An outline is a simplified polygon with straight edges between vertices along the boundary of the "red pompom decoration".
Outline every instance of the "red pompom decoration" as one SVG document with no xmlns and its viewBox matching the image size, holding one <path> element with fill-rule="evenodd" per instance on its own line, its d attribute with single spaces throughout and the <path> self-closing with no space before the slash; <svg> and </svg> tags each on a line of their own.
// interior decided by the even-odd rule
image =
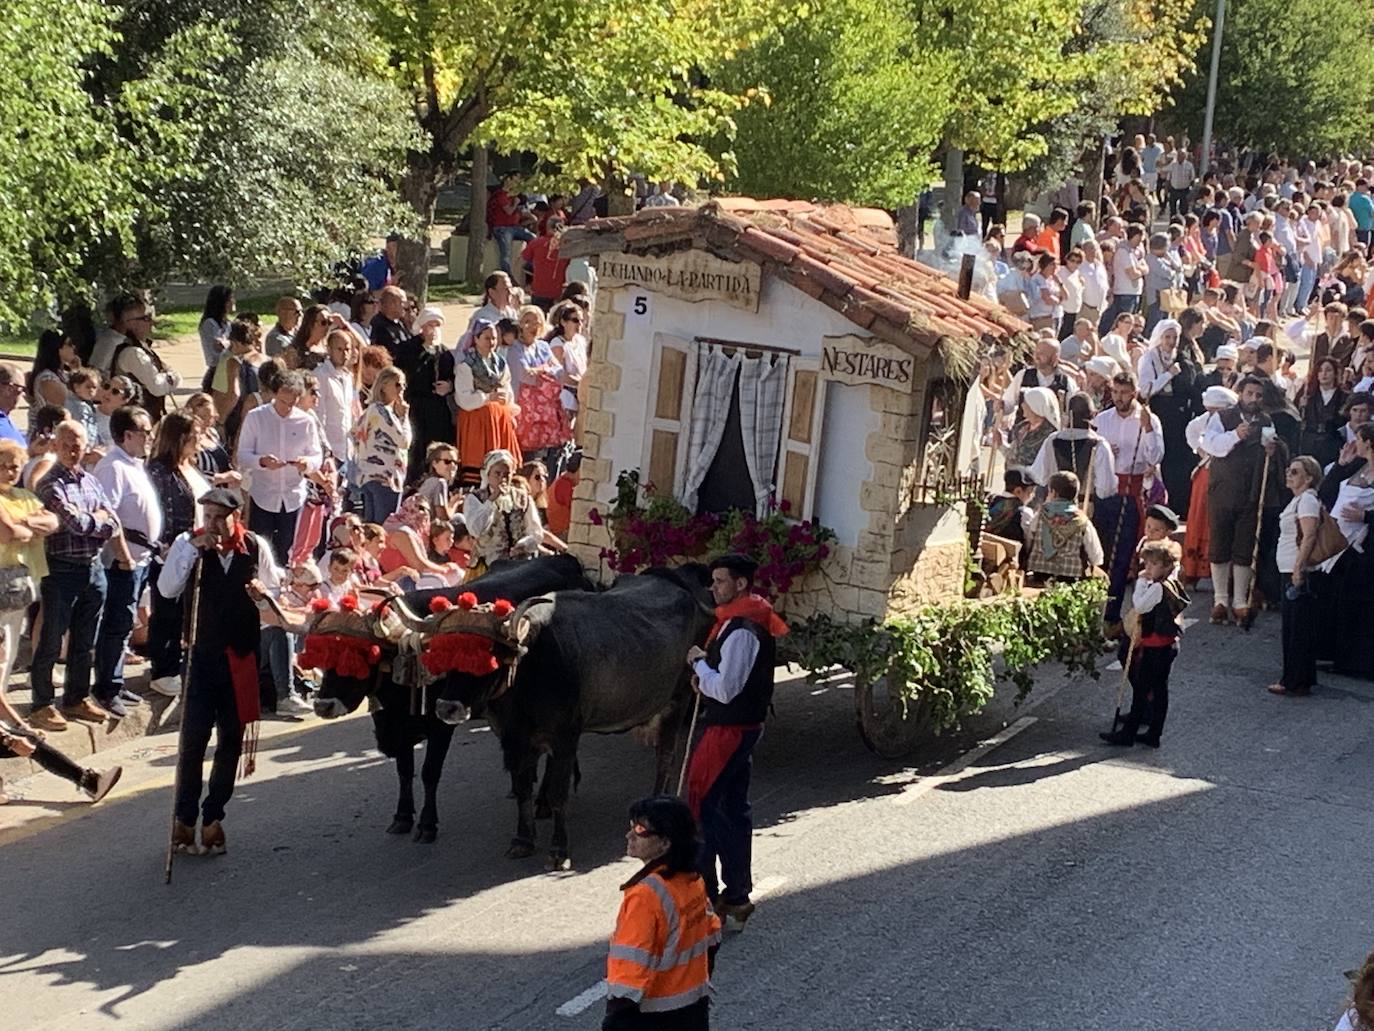
<svg viewBox="0 0 1374 1031">
<path fill-rule="evenodd" d="M 379 660 L 381 656 L 381 650 L 379 646 L 373 643 L 369 648 L 367 652 L 370 664 L 376 664 Z"/>
<path fill-rule="evenodd" d="M 328 634 L 312 634 L 307 636 L 298 660 L 302 668 L 316 668 L 334 672 L 339 675 L 356 679 L 367 679 L 381 657 L 381 650 L 379 646 L 362 638 L 348 635 Z"/>
<path fill-rule="evenodd" d="M 460 608 L 466 610 L 472 610 L 477 606 L 478 600 L 475 594 L 471 592 L 464 592 L 458 596 L 457 603 Z"/>
<path fill-rule="evenodd" d="M 478 634 L 439 634 L 430 641 L 421 656 L 421 661 L 431 673 L 437 676 L 449 672 L 458 672 L 476 676 L 488 675 L 497 671 L 500 667 L 494 655 L 491 640 Z"/>
<path fill-rule="evenodd" d="M 356 594 L 348 594 L 339 599 L 339 608 L 344 611 L 353 612 L 357 610 L 359 602 Z"/>
<path fill-rule="evenodd" d="M 442 596 L 437 596 L 432 598 L 429 604 L 430 612 L 436 614 L 442 613 L 447 611 L 452 607 L 452 603 L 446 598 Z"/>
<path fill-rule="evenodd" d="M 371 611 L 378 618 L 385 618 L 388 614 L 390 609 L 389 602 L 385 599 L 381 599 L 374 604 Z"/>
<path fill-rule="evenodd" d="M 508 600 L 504 599 L 497 599 L 493 604 L 492 610 L 494 615 L 498 617 L 503 618 L 507 616 L 514 611 L 515 606 Z"/>
<path fill-rule="evenodd" d="M 310 604 L 310 608 L 312 612 L 319 613 L 330 611 L 332 606 L 329 600 L 321 597 L 313 598 Z"/>
</svg>

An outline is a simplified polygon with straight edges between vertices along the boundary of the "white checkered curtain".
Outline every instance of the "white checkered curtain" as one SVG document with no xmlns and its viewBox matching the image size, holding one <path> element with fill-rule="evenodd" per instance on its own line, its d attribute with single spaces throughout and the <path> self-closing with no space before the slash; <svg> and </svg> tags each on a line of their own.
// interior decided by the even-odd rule
<svg viewBox="0 0 1374 1031">
<path fill-rule="evenodd" d="M 699 347 L 697 374 L 689 431 L 686 470 L 680 499 L 688 510 L 695 512 L 700 486 L 704 481 L 723 438 L 736 377 L 743 357 L 739 350 L 728 356 L 718 346 L 702 343 Z"/>
<path fill-rule="evenodd" d="M 739 391 L 741 430 L 747 467 L 754 487 L 757 517 L 766 516 L 774 487 L 774 475 L 780 442 L 788 376 L 789 357 L 785 355 L 766 354 L 757 358 L 745 358 L 741 367 Z"/>
</svg>

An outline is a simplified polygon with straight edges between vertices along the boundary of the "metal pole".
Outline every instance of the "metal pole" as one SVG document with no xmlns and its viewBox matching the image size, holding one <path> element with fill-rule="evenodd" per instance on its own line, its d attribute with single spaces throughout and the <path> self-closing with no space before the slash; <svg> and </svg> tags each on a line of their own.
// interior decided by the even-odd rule
<svg viewBox="0 0 1374 1031">
<path fill-rule="evenodd" d="M 1209 169 L 1221 49 L 1226 5 L 1226 0 L 1217 0 L 1217 10 L 1213 30 L 1213 41 L 1204 120 L 1202 152 L 1200 162 L 1200 175 L 1205 175 Z"/>
</svg>

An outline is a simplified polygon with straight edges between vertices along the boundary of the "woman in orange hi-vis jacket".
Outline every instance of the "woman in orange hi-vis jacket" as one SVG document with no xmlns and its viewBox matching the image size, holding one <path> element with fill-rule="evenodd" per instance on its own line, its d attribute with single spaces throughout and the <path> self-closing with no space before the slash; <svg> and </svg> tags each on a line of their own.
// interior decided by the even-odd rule
<svg viewBox="0 0 1374 1031">
<path fill-rule="evenodd" d="M 687 804 L 672 796 L 659 796 L 639 801 L 630 808 L 630 827 L 626 836 L 628 855 L 644 862 L 644 867 L 622 886 L 623 898 L 610 945 L 607 968 L 607 1009 L 602 1031 L 703 1031 L 709 1028 L 710 974 L 722 924 L 709 904 L 704 881 L 696 869 L 699 846 L 695 820 Z"/>
</svg>

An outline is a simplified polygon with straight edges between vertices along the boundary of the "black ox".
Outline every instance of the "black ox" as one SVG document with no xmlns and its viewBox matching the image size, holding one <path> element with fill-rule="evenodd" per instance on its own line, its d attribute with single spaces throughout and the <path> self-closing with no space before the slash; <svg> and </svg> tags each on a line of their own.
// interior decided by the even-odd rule
<svg viewBox="0 0 1374 1031">
<path fill-rule="evenodd" d="M 399 787 L 397 807 L 386 833 L 407 834 L 413 830 L 415 842 L 432 843 L 437 835 L 437 788 L 455 728 L 453 723 L 435 717 L 435 705 L 444 679 L 435 680 L 422 690 L 397 680 L 400 668 L 416 665 L 416 656 L 402 657 L 393 633 L 386 633 L 383 619 L 360 615 L 353 620 L 383 652 L 371 678 L 344 676 L 332 670 L 326 671 L 315 701 L 316 714 L 325 718 L 336 718 L 355 711 L 370 694 L 376 702 L 372 715 L 378 751 L 395 761 Z M 571 556 L 552 556 L 526 561 L 497 563 L 487 574 L 459 587 L 411 592 L 399 597 L 400 605 L 412 613 L 428 614 L 432 599 L 442 596 L 451 602 L 458 593 L 471 592 L 483 603 L 504 599 L 516 604 L 547 592 L 591 590 L 579 563 Z M 424 800 L 416 825 L 413 789 L 416 744 L 427 743 L 421 772 Z M 403 678 L 413 683 L 413 673 Z"/>
<path fill-rule="evenodd" d="M 513 680 L 504 671 L 481 677 L 455 673 L 447 677 L 434 710 L 439 719 L 452 725 L 483 712 L 499 739 L 517 803 L 517 828 L 507 855 L 525 857 L 535 850 L 534 787 L 540 755 L 549 755 L 539 799 L 549 804 L 553 820 L 550 865 L 557 869 L 570 867 L 565 811 L 576 766 L 579 737 L 584 733 L 619 733 L 635 729 L 657 743 L 656 792 L 671 786 L 680 744 L 685 748 L 685 714 L 691 697 L 690 674 L 684 660 L 691 646 L 702 644 L 714 620 L 702 566 L 621 576 L 609 590 L 595 595 L 568 590 L 525 601 L 511 618 L 512 647 L 521 651 Z"/>
</svg>

